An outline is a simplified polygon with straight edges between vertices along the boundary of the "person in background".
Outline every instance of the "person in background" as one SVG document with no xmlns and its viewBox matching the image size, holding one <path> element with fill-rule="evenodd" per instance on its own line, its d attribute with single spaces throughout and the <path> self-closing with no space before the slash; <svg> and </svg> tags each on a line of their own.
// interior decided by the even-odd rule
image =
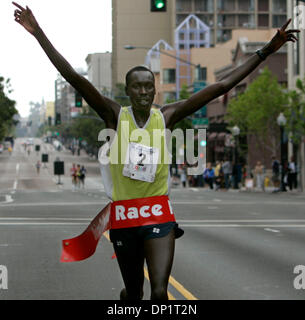
<svg viewBox="0 0 305 320">
<path fill-rule="evenodd" d="M 256 187 L 264 191 L 264 167 L 261 162 L 262 161 L 257 161 L 257 163 L 254 169 L 254 172 L 256 180 Z"/>
<path fill-rule="evenodd" d="M 79 175 L 80 185 L 81 183 L 83 190 L 85 186 L 85 179 L 87 170 L 86 170 L 84 166 L 82 166 L 80 170 L 80 177 Z"/>
<path fill-rule="evenodd" d="M 274 188 L 273 192 L 277 192 L 280 191 L 280 164 L 278 160 L 276 160 L 275 156 L 272 156 L 272 180 L 274 187 Z"/>
<path fill-rule="evenodd" d="M 36 164 L 37 175 L 38 174 L 39 176 L 40 172 L 41 164 L 39 160 L 38 160 Z"/>
<path fill-rule="evenodd" d="M 223 173 L 222 170 L 222 163 L 220 161 L 216 161 L 216 164 L 214 172 L 215 173 L 215 177 L 216 191 L 220 189 L 221 185 L 221 181 Z"/>
<path fill-rule="evenodd" d="M 228 159 L 223 163 L 222 168 L 222 169 L 224 176 L 225 184 L 225 188 L 228 190 L 230 187 L 230 176 L 232 172 L 232 168 L 231 163 Z"/>
<path fill-rule="evenodd" d="M 297 188 L 297 174 L 295 161 L 293 156 L 291 156 L 291 159 L 288 165 L 288 185 L 290 190 L 292 190 Z"/>
<path fill-rule="evenodd" d="M 214 168 L 213 170 L 212 166 L 210 162 L 208 164 L 207 162 L 207 167 L 204 171 L 203 175 L 204 181 L 208 184 L 209 184 L 210 189 L 213 189 L 214 178 L 215 174 L 214 173 Z"/>
</svg>

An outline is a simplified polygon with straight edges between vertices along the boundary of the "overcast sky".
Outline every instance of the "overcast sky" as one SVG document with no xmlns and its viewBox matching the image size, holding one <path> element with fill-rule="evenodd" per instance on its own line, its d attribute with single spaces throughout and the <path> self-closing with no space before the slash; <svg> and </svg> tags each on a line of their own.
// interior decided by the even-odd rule
<svg viewBox="0 0 305 320">
<path fill-rule="evenodd" d="M 28 5 L 32 11 L 41 27 L 55 47 L 70 63 L 75 68 L 81 67 L 86 70 L 85 58 L 90 53 L 111 51 L 111 38 L 112 34 L 111 17 L 111 0 L 19 0 L 15 1 L 24 7 Z M 0 0 L 0 26 L 1 34 L 0 65 L 0 75 L 6 78 L 10 78 L 13 92 L 8 96 L 17 102 L 16 106 L 21 116 L 27 116 L 30 108 L 29 101 L 41 102 L 43 97 L 46 101 L 54 101 L 54 83 L 58 73 L 46 56 L 34 37 L 29 34 L 22 26 L 15 22 L 13 14 L 15 9 L 10 0 Z"/>
</svg>

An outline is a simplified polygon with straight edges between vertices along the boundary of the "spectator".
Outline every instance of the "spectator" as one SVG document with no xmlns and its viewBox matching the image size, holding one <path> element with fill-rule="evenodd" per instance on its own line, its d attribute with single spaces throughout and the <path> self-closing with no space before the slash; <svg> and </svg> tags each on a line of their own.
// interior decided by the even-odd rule
<svg viewBox="0 0 305 320">
<path fill-rule="evenodd" d="M 256 180 L 256 187 L 264 191 L 264 167 L 259 160 L 257 163 L 255 167 L 254 172 Z"/>
<path fill-rule="evenodd" d="M 222 168 L 224 176 L 225 184 L 225 188 L 228 190 L 230 186 L 230 176 L 232 172 L 232 169 L 231 164 L 229 160 L 227 160 L 223 163 Z"/>
<path fill-rule="evenodd" d="M 274 188 L 273 192 L 278 192 L 280 189 L 280 164 L 278 160 L 276 160 L 275 156 L 272 156 L 272 180 L 275 190 Z"/>
<path fill-rule="evenodd" d="M 222 162 L 218 161 L 216 163 L 215 172 L 214 170 L 215 175 L 215 179 L 216 189 L 217 190 L 221 188 L 221 184 L 223 175 L 222 166 Z"/>
<path fill-rule="evenodd" d="M 205 182 L 209 184 L 211 190 L 212 188 L 213 190 L 214 175 L 215 177 L 214 170 L 212 167 L 210 161 L 208 164 L 207 162 L 207 167 L 204 171 L 203 176 Z"/>
<path fill-rule="evenodd" d="M 82 185 L 82 188 L 84 188 L 85 184 L 85 178 L 87 170 L 86 170 L 84 166 L 82 166 L 80 170 L 80 177 L 79 177 L 81 185 Z"/>
<path fill-rule="evenodd" d="M 296 165 L 294 161 L 294 157 L 292 155 L 291 160 L 288 165 L 288 181 L 289 189 L 292 190 L 297 188 L 297 176 Z"/>
</svg>

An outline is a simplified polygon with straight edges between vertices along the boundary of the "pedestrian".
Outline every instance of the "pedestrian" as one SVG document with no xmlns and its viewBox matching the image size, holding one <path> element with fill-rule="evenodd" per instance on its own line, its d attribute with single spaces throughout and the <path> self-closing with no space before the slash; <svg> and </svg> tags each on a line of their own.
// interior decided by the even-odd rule
<svg viewBox="0 0 305 320">
<path fill-rule="evenodd" d="M 80 164 L 77 164 L 76 171 L 76 186 L 79 190 L 80 189 L 80 185 L 81 181 L 80 182 L 81 173 L 81 169 Z"/>
<path fill-rule="evenodd" d="M 103 144 L 112 156 L 119 141 L 123 141 L 128 147 L 129 153 L 118 147 L 118 159 L 126 159 L 126 153 L 130 161 L 122 163 L 105 162 L 101 167 L 103 180 L 106 192 L 111 199 L 111 212 L 123 213 L 128 201 L 147 204 L 139 210 L 146 216 L 146 225 L 141 224 L 141 220 L 134 207 L 130 207 L 128 213 L 132 218 L 124 216 L 126 225 L 133 223 L 133 227 L 122 227 L 115 229 L 112 224 L 110 231 L 110 238 L 113 244 L 125 286 L 120 295 L 121 300 L 141 300 L 143 296 L 144 273 L 143 268 L 145 259 L 148 267 L 152 300 L 168 300 L 167 289 L 174 256 L 175 238 L 181 236 L 183 232 L 175 221 L 168 200 L 164 201 L 161 216 L 159 202 L 167 197 L 169 190 L 168 182 L 169 172 L 167 161 L 159 161 L 157 165 L 152 159 L 167 157 L 165 151 L 153 143 L 152 135 L 155 128 L 160 135 L 161 143 L 166 144 L 165 129 L 173 130 L 175 124 L 200 109 L 210 101 L 225 94 L 249 74 L 271 54 L 275 52 L 288 41 L 297 41 L 293 30 L 286 31 L 290 19 L 263 48 L 250 56 L 248 60 L 234 70 L 225 78 L 216 83 L 206 87 L 187 99 L 166 105 L 159 109 L 153 109 L 152 105 L 156 92 L 154 75 L 152 71 L 143 66 L 133 67 L 126 75 L 126 84 L 125 91 L 131 102 L 131 107 L 122 107 L 116 102 L 101 94 L 87 79 L 74 70 L 71 66 L 54 47 L 43 32 L 29 8 L 25 8 L 13 2 L 17 8 L 14 13 L 16 21 L 35 37 L 51 61 L 64 78 L 74 87 L 105 122 L 106 128 L 116 130 L 117 138 L 115 144 Z M 122 122 L 129 124 L 129 128 L 145 130 L 149 138 L 144 145 L 130 141 L 130 132 L 122 129 Z M 152 216 L 142 209 L 148 207 L 154 209 L 156 219 L 167 219 L 161 223 L 152 222 Z M 150 160 L 143 164 L 144 157 Z M 110 221 L 117 222 L 116 216 Z M 118 202 L 126 205 L 118 205 Z"/>
<path fill-rule="evenodd" d="M 262 161 L 257 161 L 257 163 L 254 169 L 254 171 L 256 182 L 256 187 L 259 189 L 264 191 L 264 167 L 261 162 Z"/>
<path fill-rule="evenodd" d="M 222 165 L 222 169 L 224 176 L 225 188 L 227 191 L 230 187 L 230 177 L 232 173 L 232 168 L 231 163 L 227 158 L 226 160 Z"/>
<path fill-rule="evenodd" d="M 41 164 L 39 160 L 38 160 L 36 164 L 37 175 L 38 174 L 39 176 L 40 172 Z"/>
<path fill-rule="evenodd" d="M 203 177 L 205 182 L 209 185 L 210 189 L 213 189 L 214 178 L 215 174 L 214 173 L 214 168 L 213 170 L 212 166 L 210 162 L 206 164 L 208 165 L 207 166 L 205 170 L 204 169 Z"/>
<path fill-rule="evenodd" d="M 292 190 L 297 188 L 297 176 L 296 165 L 294 160 L 294 156 L 291 156 L 291 159 L 288 165 L 288 181 L 289 189 Z"/>
<path fill-rule="evenodd" d="M 183 164 L 181 168 L 181 170 L 180 179 L 184 188 L 186 187 L 187 173 L 187 168 L 185 164 Z"/>
<path fill-rule="evenodd" d="M 79 176 L 80 182 L 81 183 L 83 190 L 85 187 L 85 181 L 86 173 L 87 171 L 83 165 L 82 166 L 80 170 L 80 178 Z"/>
<path fill-rule="evenodd" d="M 72 180 L 72 190 L 75 191 L 77 186 L 77 169 L 75 165 L 75 163 L 73 163 L 72 166 L 71 170 L 70 168 L 70 173 Z"/>
<path fill-rule="evenodd" d="M 280 191 L 280 165 L 279 161 L 274 157 L 276 156 L 272 156 L 272 183 L 273 181 L 274 188 L 273 192 L 276 192 Z"/>
<path fill-rule="evenodd" d="M 221 181 L 223 173 L 222 168 L 222 163 L 220 161 L 216 161 L 216 164 L 214 172 L 215 174 L 215 179 L 216 191 L 220 189 L 221 187 Z"/>
</svg>

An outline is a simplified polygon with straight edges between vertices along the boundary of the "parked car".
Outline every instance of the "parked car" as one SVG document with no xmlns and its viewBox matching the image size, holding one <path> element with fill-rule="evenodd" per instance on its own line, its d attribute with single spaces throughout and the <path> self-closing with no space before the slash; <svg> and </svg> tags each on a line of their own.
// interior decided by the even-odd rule
<svg viewBox="0 0 305 320">
<path fill-rule="evenodd" d="M 0 153 L 2 153 L 4 148 L 2 144 L 0 144 Z"/>
</svg>

